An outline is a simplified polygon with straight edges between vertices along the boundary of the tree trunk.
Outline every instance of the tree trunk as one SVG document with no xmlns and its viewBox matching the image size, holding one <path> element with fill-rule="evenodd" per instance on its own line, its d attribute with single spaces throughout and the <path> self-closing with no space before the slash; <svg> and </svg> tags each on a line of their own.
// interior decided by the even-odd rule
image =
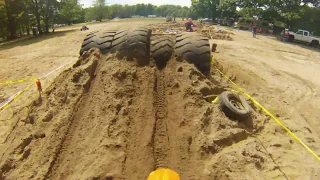
<svg viewBox="0 0 320 180">
<path fill-rule="evenodd" d="M 14 21 L 14 18 L 11 13 L 9 3 L 8 1 L 5 1 L 5 6 L 7 17 L 8 25 L 7 27 L 10 34 L 10 36 L 14 36 L 16 33 L 16 29 Z"/>
<path fill-rule="evenodd" d="M 41 33 L 42 35 L 41 22 L 39 10 L 39 5 L 37 0 L 33 0 L 33 2 L 35 6 L 35 11 L 34 12 L 36 17 L 37 27 L 40 35 Z"/>
<path fill-rule="evenodd" d="M 26 26 L 26 29 L 27 35 L 30 35 L 30 27 L 28 23 Z"/>
<path fill-rule="evenodd" d="M 20 37 L 23 36 L 24 33 L 23 26 L 20 26 L 19 30 L 20 28 Z"/>
<path fill-rule="evenodd" d="M 15 35 L 16 34 L 16 30 L 14 22 L 14 18 L 10 15 L 8 17 L 8 30 L 11 36 Z"/>
<path fill-rule="evenodd" d="M 47 1 L 46 6 L 46 12 L 44 14 L 45 30 L 45 33 L 49 33 L 49 29 L 50 25 L 49 27 L 50 12 L 50 3 L 51 2 Z"/>
<path fill-rule="evenodd" d="M 40 15 L 38 12 L 36 15 L 37 25 L 37 27 L 40 35 L 41 33 L 42 35 L 41 23 L 40 19 Z"/>
<path fill-rule="evenodd" d="M 44 19 L 45 23 L 45 33 L 49 33 L 49 17 L 45 17 Z"/>
<path fill-rule="evenodd" d="M 45 33 L 49 33 L 49 25 L 50 24 L 46 23 L 45 28 Z"/>
<path fill-rule="evenodd" d="M 212 20 L 214 22 L 217 16 L 216 13 L 217 12 L 216 9 L 217 5 L 216 0 L 211 0 L 211 6 Z"/>
</svg>

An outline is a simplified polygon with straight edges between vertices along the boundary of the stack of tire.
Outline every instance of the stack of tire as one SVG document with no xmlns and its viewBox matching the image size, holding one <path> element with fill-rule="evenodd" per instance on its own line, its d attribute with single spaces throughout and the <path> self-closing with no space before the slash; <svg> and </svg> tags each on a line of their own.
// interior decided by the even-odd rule
<svg viewBox="0 0 320 180">
<path fill-rule="evenodd" d="M 126 58 L 129 60 L 136 59 L 139 65 L 145 65 L 149 64 L 150 60 L 154 60 L 158 68 L 163 68 L 166 64 L 174 55 L 179 62 L 184 60 L 195 65 L 199 71 L 206 75 L 210 74 L 210 47 L 208 38 L 197 33 L 191 33 L 191 32 L 179 34 L 175 36 L 167 35 L 153 37 L 151 38 L 151 30 L 143 27 L 137 27 L 139 28 L 116 30 L 112 30 L 100 32 L 93 32 L 87 35 L 81 47 L 80 54 L 81 55 L 92 48 L 98 48 L 103 54 L 112 53 L 116 53 L 119 58 Z"/>
</svg>

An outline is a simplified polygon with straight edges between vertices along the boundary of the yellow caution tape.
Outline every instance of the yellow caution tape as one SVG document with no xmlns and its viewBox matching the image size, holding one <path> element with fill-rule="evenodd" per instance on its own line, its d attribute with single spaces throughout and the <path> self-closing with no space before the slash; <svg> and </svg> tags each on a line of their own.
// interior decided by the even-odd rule
<svg viewBox="0 0 320 180">
<path fill-rule="evenodd" d="M 61 66 L 58 68 L 54 70 L 40 78 L 34 78 L 23 80 L 10 80 L 2 82 L 0 82 L 0 86 L 2 84 L 8 84 L 21 83 L 26 82 L 35 81 L 39 79 L 42 79 L 61 69 L 67 65 L 72 64 L 70 63 L 74 63 L 72 62 L 74 61 L 70 62 L 62 66 Z"/>
<path fill-rule="evenodd" d="M 219 98 L 219 96 L 217 96 L 211 103 L 213 104 L 217 102 Z"/>
<path fill-rule="evenodd" d="M 0 82 L 0 86 L 2 84 L 8 84 L 19 83 L 33 81 L 37 81 L 37 80 L 45 78 L 55 72 L 59 70 L 67 65 L 73 63 L 71 62 L 68 63 L 52 71 L 44 76 L 40 78 L 33 78 L 25 80 L 10 80 L 2 82 Z M 23 90 L 15 94 L 7 99 L 4 104 L 2 103 L 0 103 L 0 113 L 5 109 L 17 98 L 24 92 L 28 89 L 33 85 L 33 83 L 31 84 Z"/>
<path fill-rule="evenodd" d="M 231 89 L 230 91 L 235 93 L 240 94 L 242 92 L 236 91 L 238 90 Z"/>
<path fill-rule="evenodd" d="M 272 114 L 258 102 L 251 96 L 245 92 L 242 88 L 235 83 L 218 69 L 218 68 L 215 69 L 224 77 L 234 85 L 238 88 L 239 91 L 245 95 L 256 105 L 262 109 L 265 113 L 271 117 L 285 130 L 297 141 L 310 153 L 315 157 L 316 157 L 316 159 L 320 161 L 320 160 L 319 156 L 314 153 L 314 151 L 313 151 L 299 138 L 290 130 L 277 118 Z"/>
<path fill-rule="evenodd" d="M 211 60 L 211 64 L 213 64 L 215 60 L 213 56 L 212 56 Z"/>
<path fill-rule="evenodd" d="M 33 84 L 33 83 L 31 84 L 21 91 L 17 93 L 11 98 L 9 98 L 5 104 L 0 107 L 0 113 L 4 110 L 17 98 L 24 92 L 30 88 Z"/>
<path fill-rule="evenodd" d="M 34 81 L 38 79 L 39 78 L 30 78 L 32 79 L 22 80 L 10 80 L 2 82 L 0 82 L 0 86 L 2 84 L 9 84 L 20 83 Z"/>
</svg>

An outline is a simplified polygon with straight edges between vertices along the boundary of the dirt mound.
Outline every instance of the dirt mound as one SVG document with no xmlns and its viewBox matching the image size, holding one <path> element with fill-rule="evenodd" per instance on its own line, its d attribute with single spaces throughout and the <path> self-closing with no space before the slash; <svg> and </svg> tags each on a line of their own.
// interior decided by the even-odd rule
<svg viewBox="0 0 320 180">
<path fill-rule="evenodd" d="M 201 33 L 209 38 L 213 37 L 213 39 L 226 40 L 232 41 L 233 40 L 232 36 L 235 34 L 227 30 L 223 30 L 220 32 L 217 31 L 219 30 L 213 27 L 204 27 L 200 30 L 201 32 Z M 210 34 L 211 32 L 211 36 Z"/>
<path fill-rule="evenodd" d="M 197 27 L 193 27 L 194 31 L 205 36 L 209 38 L 213 37 L 213 39 L 225 40 L 232 41 L 234 33 L 227 30 L 223 30 L 220 32 L 217 31 L 219 30 L 212 26 L 208 26 L 197 24 Z M 173 34 L 180 34 L 186 31 L 184 25 L 185 24 L 179 23 L 162 23 L 156 25 L 158 26 L 152 25 L 147 26 L 151 29 L 153 34 L 160 34 L 164 33 Z M 211 37 L 210 35 L 211 32 Z"/>
<path fill-rule="evenodd" d="M 118 60 L 114 55 L 102 56 L 98 50 L 91 50 L 82 55 L 72 68 L 65 71 L 58 77 L 46 93 L 42 101 L 36 100 L 30 105 L 27 117 L 21 117 L 20 121 L 10 137 L 10 141 L 1 148 L 0 179 L 146 179 L 149 173 L 159 167 L 168 167 L 178 172 L 182 179 L 218 179 L 237 177 L 244 172 L 258 177 L 259 173 L 273 170 L 268 155 L 253 135 L 263 129 L 263 123 L 267 117 L 261 115 L 253 109 L 252 117 L 241 123 L 228 119 L 221 111 L 218 104 L 211 104 L 203 98 L 209 95 L 218 95 L 228 87 L 221 84 L 214 84 L 205 77 L 191 64 L 170 59 L 164 69 L 159 70 L 155 67 L 145 66 L 137 66 L 137 62 Z"/>
<path fill-rule="evenodd" d="M 167 23 L 160 23 L 155 26 L 156 25 L 152 25 L 146 26 L 151 29 L 154 34 L 161 33 L 168 33 L 173 32 L 180 33 L 185 31 L 185 28 L 183 23 L 174 22 L 171 22 Z"/>
</svg>

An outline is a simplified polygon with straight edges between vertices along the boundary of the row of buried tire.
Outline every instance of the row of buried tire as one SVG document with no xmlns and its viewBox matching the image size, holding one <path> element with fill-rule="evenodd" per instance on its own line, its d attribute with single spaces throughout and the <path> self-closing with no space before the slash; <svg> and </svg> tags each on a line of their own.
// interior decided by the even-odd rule
<svg viewBox="0 0 320 180">
<path fill-rule="evenodd" d="M 164 68 L 169 60 L 174 56 L 179 61 L 187 60 L 186 61 L 195 65 L 199 71 L 206 75 L 210 72 L 210 47 L 208 38 L 196 33 L 184 33 L 172 36 L 173 35 L 165 35 L 151 36 L 151 30 L 143 27 L 137 27 L 139 28 L 116 30 L 111 30 L 99 32 L 93 32 L 87 35 L 83 43 L 80 51 L 80 55 L 92 48 L 98 48 L 103 54 L 112 53 L 117 53 L 118 58 L 136 59 L 139 65 L 148 65 L 151 58 L 155 61 L 158 68 Z"/>
</svg>

